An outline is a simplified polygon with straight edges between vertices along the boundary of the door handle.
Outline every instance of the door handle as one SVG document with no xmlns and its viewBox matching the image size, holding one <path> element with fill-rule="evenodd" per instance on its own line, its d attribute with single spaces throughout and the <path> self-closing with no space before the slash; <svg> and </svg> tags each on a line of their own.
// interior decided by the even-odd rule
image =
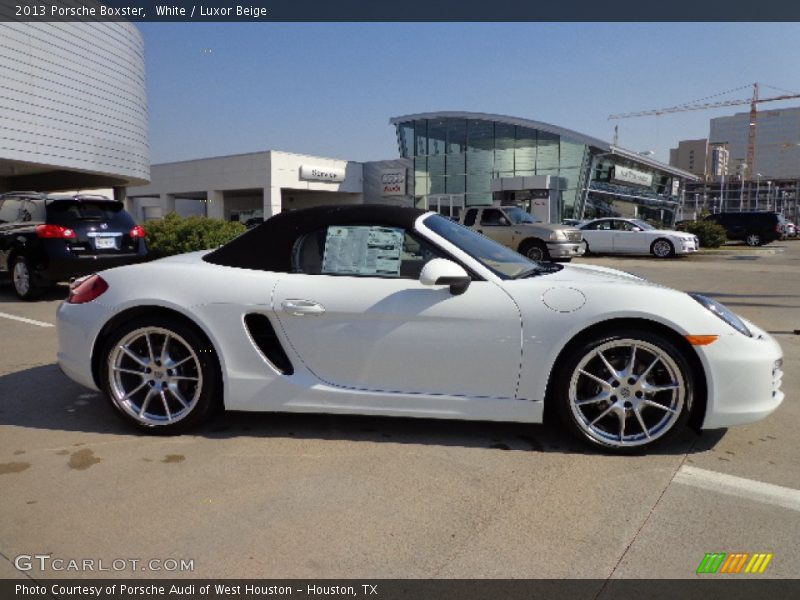
<svg viewBox="0 0 800 600">
<path fill-rule="evenodd" d="M 311 315 L 320 315 L 325 312 L 325 308 L 320 304 L 316 302 L 308 300 L 293 300 L 284 300 L 281 305 L 284 311 L 296 316 Z"/>
<path fill-rule="evenodd" d="M 478 234 L 479 233 L 483 233 L 483 230 L 481 229 L 477 229 Z"/>
</svg>

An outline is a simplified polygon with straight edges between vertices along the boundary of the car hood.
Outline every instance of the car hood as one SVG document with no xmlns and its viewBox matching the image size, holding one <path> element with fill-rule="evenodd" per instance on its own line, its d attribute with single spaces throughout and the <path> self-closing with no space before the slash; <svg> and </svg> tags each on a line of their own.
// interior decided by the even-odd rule
<svg viewBox="0 0 800 600">
<path fill-rule="evenodd" d="M 677 237 L 681 238 L 694 239 L 696 236 L 693 234 L 687 232 L 674 230 L 650 230 L 649 233 L 656 235 L 668 235 Z"/>
<path fill-rule="evenodd" d="M 608 283 L 615 282 L 653 286 L 657 285 L 635 274 L 607 267 L 591 265 L 564 265 L 563 268 L 556 272 L 546 276 L 549 281 L 591 283 Z"/>
<path fill-rule="evenodd" d="M 534 223 L 522 223 L 512 224 L 512 227 L 517 228 L 530 229 L 542 229 L 550 231 L 568 231 L 577 230 L 577 227 L 568 225 L 539 222 Z"/>
</svg>

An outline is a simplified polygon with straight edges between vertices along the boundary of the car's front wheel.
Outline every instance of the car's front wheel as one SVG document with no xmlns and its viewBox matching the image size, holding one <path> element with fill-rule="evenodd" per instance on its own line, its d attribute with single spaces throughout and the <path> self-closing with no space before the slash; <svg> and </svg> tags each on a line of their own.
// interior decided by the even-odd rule
<svg viewBox="0 0 800 600">
<path fill-rule="evenodd" d="M 597 335 L 581 343 L 568 354 L 555 373 L 553 398 L 563 423 L 577 437 L 595 447 L 614 452 L 622 453 L 645 449 L 663 441 L 683 426 L 688 417 L 693 397 L 693 374 L 690 366 L 680 350 L 667 338 L 652 332 L 630 329 L 613 334 Z"/>
<path fill-rule="evenodd" d="M 546 261 L 550 260 L 550 255 L 546 245 L 541 240 L 526 240 L 521 246 L 519 252 L 531 260 L 540 261 Z"/>
<path fill-rule="evenodd" d="M 669 240 L 661 238 L 653 242 L 651 246 L 651 254 L 658 258 L 668 258 L 674 256 L 675 252 L 675 249 L 673 245 Z"/>
<path fill-rule="evenodd" d="M 205 420 L 217 406 L 218 364 L 213 348 L 195 329 L 177 320 L 157 317 L 145 317 L 127 323 L 111 336 L 103 351 L 101 373 L 101 385 L 115 409 L 127 422 L 149 433 L 179 433 Z"/>
</svg>

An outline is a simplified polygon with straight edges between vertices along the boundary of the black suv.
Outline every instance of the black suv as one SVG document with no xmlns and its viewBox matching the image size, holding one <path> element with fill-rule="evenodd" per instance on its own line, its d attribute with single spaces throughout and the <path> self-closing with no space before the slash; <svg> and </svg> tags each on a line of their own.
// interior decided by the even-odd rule
<svg viewBox="0 0 800 600">
<path fill-rule="evenodd" d="M 784 220 L 782 216 L 774 212 L 725 212 L 707 216 L 704 220 L 713 221 L 725 228 L 728 239 L 745 241 L 748 246 L 758 246 L 772 242 L 781 238 L 783 234 Z"/>
<path fill-rule="evenodd" d="M 62 196 L 49 196 L 35 192 L 10 192 L 0 196 L 0 271 L 10 272 L 16 295 L 25 300 L 32 299 L 43 286 L 92 273 L 99 270 L 141 261 L 146 258 L 145 232 L 124 209 L 122 203 L 102 196 L 86 195 Z"/>
</svg>

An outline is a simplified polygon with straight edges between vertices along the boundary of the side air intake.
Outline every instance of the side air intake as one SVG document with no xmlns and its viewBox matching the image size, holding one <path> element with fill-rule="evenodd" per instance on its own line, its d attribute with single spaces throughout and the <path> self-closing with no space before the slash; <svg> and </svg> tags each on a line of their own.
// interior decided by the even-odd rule
<svg viewBox="0 0 800 600">
<path fill-rule="evenodd" d="M 294 372 L 294 368 L 282 346 L 268 317 L 262 314 L 256 313 L 251 313 L 246 315 L 244 319 L 245 325 L 252 339 L 264 357 L 280 372 L 285 375 L 292 375 Z"/>
</svg>

